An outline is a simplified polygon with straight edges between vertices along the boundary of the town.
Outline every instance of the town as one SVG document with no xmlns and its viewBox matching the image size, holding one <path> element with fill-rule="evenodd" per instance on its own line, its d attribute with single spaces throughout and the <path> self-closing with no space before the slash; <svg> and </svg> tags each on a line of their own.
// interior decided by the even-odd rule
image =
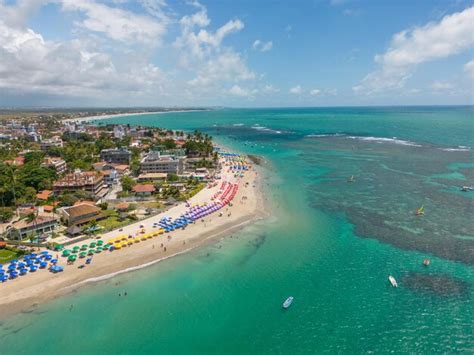
<svg viewBox="0 0 474 355">
<path fill-rule="evenodd" d="M 34 247 L 64 245 L 121 227 L 159 213 L 181 201 L 185 201 L 204 188 L 208 182 L 218 178 L 219 167 L 218 150 L 214 145 L 210 136 L 197 131 L 191 133 L 146 127 L 132 127 L 128 125 L 94 125 L 76 120 L 62 120 L 55 117 L 39 117 L 26 120 L 4 119 L 0 126 L 0 256 L 0 263 L 12 260 Z"/>
</svg>

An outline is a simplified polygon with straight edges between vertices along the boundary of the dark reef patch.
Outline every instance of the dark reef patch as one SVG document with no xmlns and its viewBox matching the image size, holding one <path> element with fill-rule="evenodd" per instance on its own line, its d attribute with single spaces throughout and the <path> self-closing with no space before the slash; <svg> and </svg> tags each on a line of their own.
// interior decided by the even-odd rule
<svg viewBox="0 0 474 355">
<path fill-rule="evenodd" d="M 441 274 L 426 274 L 415 272 L 410 272 L 402 278 L 402 282 L 403 286 L 417 293 L 427 293 L 442 297 L 468 297 L 470 293 L 470 284 L 460 279 L 453 278 L 447 275 Z"/>
</svg>

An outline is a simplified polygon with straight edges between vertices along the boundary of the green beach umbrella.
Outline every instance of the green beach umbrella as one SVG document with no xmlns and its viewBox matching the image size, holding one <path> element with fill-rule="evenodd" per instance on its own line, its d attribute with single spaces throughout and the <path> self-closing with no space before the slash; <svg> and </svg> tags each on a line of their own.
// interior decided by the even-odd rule
<svg viewBox="0 0 474 355">
<path fill-rule="evenodd" d="M 95 253 L 95 249 L 89 249 L 88 254 L 89 255 L 93 255 Z"/>
<path fill-rule="evenodd" d="M 111 244 L 109 243 L 105 244 L 104 247 L 105 249 L 109 249 L 111 246 Z"/>
<path fill-rule="evenodd" d="M 102 240 L 98 240 L 97 243 L 97 245 L 102 246 L 104 243 L 104 241 Z"/>
<path fill-rule="evenodd" d="M 68 257 L 68 261 L 72 262 L 76 261 L 76 256 L 75 255 L 71 255 Z"/>
<path fill-rule="evenodd" d="M 87 250 L 88 246 L 89 245 L 85 244 L 81 246 L 81 250 Z"/>
<path fill-rule="evenodd" d="M 89 245 L 90 248 L 95 248 L 97 244 L 95 243 L 97 242 L 91 242 Z"/>
<path fill-rule="evenodd" d="M 53 248 L 57 251 L 59 251 L 63 249 L 64 247 L 65 246 L 59 244 L 57 245 Z"/>
<path fill-rule="evenodd" d="M 66 257 L 70 255 L 71 253 L 71 251 L 67 249 L 63 251 L 62 255 Z"/>
<path fill-rule="evenodd" d="M 102 252 L 102 250 L 101 249 L 97 249 L 96 248 L 95 253 L 97 253 L 97 254 Z"/>
<path fill-rule="evenodd" d="M 80 258 L 84 258 L 87 254 L 88 253 L 84 251 L 80 253 L 79 256 Z"/>
</svg>

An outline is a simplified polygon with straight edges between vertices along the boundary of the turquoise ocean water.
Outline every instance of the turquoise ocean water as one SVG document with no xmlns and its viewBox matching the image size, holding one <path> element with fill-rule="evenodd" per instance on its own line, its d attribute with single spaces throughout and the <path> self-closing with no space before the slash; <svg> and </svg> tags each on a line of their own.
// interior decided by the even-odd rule
<svg viewBox="0 0 474 355">
<path fill-rule="evenodd" d="M 460 185 L 474 185 L 474 107 L 395 108 L 231 109 L 206 112 L 178 113 L 114 118 L 108 122 L 146 125 L 188 130 L 201 129 L 223 143 L 239 151 L 263 156 L 266 160 L 265 190 L 273 217 L 213 244 L 145 269 L 82 288 L 73 294 L 38 307 L 34 312 L 3 319 L 0 325 L 0 354 L 111 353 L 318 353 L 409 352 L 424 353 L 459 352 L 472 353 L 474 349 L 473 319 L 474 253 L 473 193 L 460 193 Z M 281 303 L 290 295 L 296 298 L 288 311 L 281 310 Z M 387 278 L 390 273 L 399 281 L 399 289 L 390 288 Z M 414 211 L 423 204 L 426 216 L 416 218 Z M 426 268 L 421 264 L 427 256 L 432 264 Z M 355 178 L 354 184 L 346 181 L 352 174 Z M 128 297 L 117 296 L 127 290 Z"/>
</svg>

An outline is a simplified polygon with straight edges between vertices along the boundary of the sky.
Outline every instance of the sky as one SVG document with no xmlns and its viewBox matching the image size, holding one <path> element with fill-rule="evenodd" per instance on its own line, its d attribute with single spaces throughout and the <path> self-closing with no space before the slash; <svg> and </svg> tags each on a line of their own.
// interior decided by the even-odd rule
<svg viewBox="0 0 474 355">
<path fill-rule="evenodd" d="M 424 0 L 371 1 L 357 0 L 208 0 L 0 0 L 0 107 L 47 106 L 53 107 L 80 106 L 116 107 L 133 106 L 222 106 L 239 107 L 336 106 L 474 104 L 474 7 L 472 1 Z"/>
</svg>

